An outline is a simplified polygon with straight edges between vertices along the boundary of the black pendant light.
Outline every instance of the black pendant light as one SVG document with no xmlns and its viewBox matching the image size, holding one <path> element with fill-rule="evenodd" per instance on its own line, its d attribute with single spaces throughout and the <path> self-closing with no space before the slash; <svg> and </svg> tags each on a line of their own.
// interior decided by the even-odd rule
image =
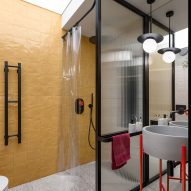
<svg viewBox="0 0 191 191">
<path fill-rule="evenodd" d="M 141 43 L 143 43 L 143 47 L 144 51 L 148 53 L 152 53 L 156 51 L 157 47 L 157 43 L 159 43 L 163 40 L 163 36 L 159 34 L 153 33 L 152 32 L 152 4 L 156 1 L 154 0 L 147 0 L 147 3 L 150 4 L 150 29 L 149 33 L 144 34 L 140 36 L 139 36 L 137 40 Z"/>
<path fill-rule="evenodd" d="M 177 54 L 181 52 L 181 49 L 177 48 L 171 46 L 171 23 L 170 21 L 172 20 L 170 20 L 173 15 L 174 15 L 174 11 L 169 11 L 166 13 L 166 17 L 170 18 L 169 19 L 169 46 L 168 48 L 164 48 L 159 50 L 158 51 L 159 54 L 163 54 L 163 58 L 164 62 L 169 63 L 171 63 L 175 61 L 176 55 Z"/>
</svg>

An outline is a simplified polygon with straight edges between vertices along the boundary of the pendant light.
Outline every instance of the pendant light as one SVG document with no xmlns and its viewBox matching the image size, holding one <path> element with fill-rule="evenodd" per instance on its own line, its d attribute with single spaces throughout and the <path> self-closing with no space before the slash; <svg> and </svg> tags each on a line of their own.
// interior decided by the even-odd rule
<svg viewBox="0 0 191 191">
<path fill-rule="evenodd" d="M 166 17 L 170 18 L 169 19 L 169 47 L 167 48 L 165 48 L 158 50 L 158 53 L 163 55 L 162 57 L 164 61 L 164 62 L 169 63 L 171 63 L 175 61 L 176 55 L 177 54 L 181 52 L 181 49 L 177 48 L 171 46 L 171 21 L 170 23 L 171 19 L 170 21 L 171 17 L 175 14 L 174 13 L 173 11 L 169 11 L 166 13 Z"/>
<path fill-rule="evenodd" d="M 148 53 L 152 53 L 156 51 L 157 50 L 157 46 L 158 44 L 156 43 L 160 43 L 163 39 L 163 36 L 159 34 L 153 33 L 152 32 L 152 4 L 156 1 L 154 0 L 147 0 L 147 3 L 150 4 L 150 29 L 149 33 L 144 34 L 138 37 L 137 40 L 141 43 L 143 43 L 143 47 L 144 51 Z"/>
</svg>

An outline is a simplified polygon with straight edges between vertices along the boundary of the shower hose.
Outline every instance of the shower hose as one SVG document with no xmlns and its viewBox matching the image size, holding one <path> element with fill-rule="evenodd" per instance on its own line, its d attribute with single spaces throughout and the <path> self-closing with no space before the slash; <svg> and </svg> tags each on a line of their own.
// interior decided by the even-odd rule
<svg viewBox="0 0 191 191">
<path fill-rule="evenodd" d="M 94 147 L 91 143 L 91 139 L 90 141 L 91 137 L 91 127 L 94 131 L 95 133 L 96 131 L 95 126 L 94 126 L 92 114 L 93 114 L 93 93 L 91 96 L 91 104 L 88 105 L 88 106 L 90 109 L 90 119 L 89 123 L 88 136 L 88 142 L 91 149 L 95 150 L 95 145 Z"/>
</svg>

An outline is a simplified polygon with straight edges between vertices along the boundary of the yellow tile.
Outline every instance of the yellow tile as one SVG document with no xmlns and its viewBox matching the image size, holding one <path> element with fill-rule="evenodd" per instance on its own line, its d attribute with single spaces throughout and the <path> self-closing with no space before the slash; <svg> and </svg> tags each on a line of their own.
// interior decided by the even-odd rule
<svg viewBox="0 0 191 191">
<path fill-rule="evenodd" d="M 0 9 L 0 15 L 1 19 L 0 24 L 0 74 L 0 109 L 0 172 L 8 177 L 10 181 L 10 187 L 14 186 L 46 176 L 56 172 L 59 168 L 59 163 L 63 163 L 65 169 L 70 168 L 70 162 L 73 156 L 71 145 L 71 138 L 75 137 L 77 153 L 81 164 L 94 160 L 95 152 L 90 149 L 88 145 L 87 138 L 89 118 L 89 110 L 86 105 L 91 102 L 90 96 L 93 91 L 95 94 L 95 46 L 89 43 L 88 38 L 83 37 L 82 41 L 80 61 L 80 66 L 81 72 L 76 77 L 77 83 L 73 91 L 78 92 L 77 96 L 73 96 L 71 90 L 72 85 L 71 82 L 64 80 L 62 76 L 62 62 L 65 68 L 66 61 L 61 37 L 63 33 L 60 26 L 61 20 L 61 16 L 19 0 L 1 0 Z M 18 144 L 16 138 L 10 138 L 8 146 L 4 146 L 4 60 L 8 60 L 10 64 L 15 65 L 20 61 L 22 64 L 22 143 Z M 9 99 L 17 99 L 17 72 L 10 69 L 9 74 Z M 13 104 L 9 106 L 9 128 L 10 132 L 17 132 L 17 105 Z M 81 115 L 76 115 L 73 110 L 75 100 L 78 95 L 85 100 L 85 112 Z M 91 140 L 94 141 L 94 135 L 92 134 Z M 64 146 L 59 150 L 60 145 Z M 73 125 L 73 131 L 70 130 Z"/>
</svg>

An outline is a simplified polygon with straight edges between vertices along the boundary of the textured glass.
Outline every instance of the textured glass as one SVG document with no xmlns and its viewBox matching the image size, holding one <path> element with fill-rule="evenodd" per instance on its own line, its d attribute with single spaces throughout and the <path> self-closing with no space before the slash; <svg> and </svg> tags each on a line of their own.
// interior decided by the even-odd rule
<svg viewBox="0 0 191 191">
<path fill-rule="evenodd" d="M 120 4 L 112 0 L 103 0 L 101 7 L 101 54 L 101 134 L 110 134 L 115 132 L 128 130 L 129 123 L 133 120 L 133 122 L 142 118 L 143 102 L 143 54 L 142 45 L 137 41 L 137 37 L 142 34 L 143 28 L 143 19 L 139 16 Z M 101 185 L 102 191 L 117 191 L 115 190 L 126 191 L 132 189 L 139 185 L 139 136 L 131 138 L 131 159 L 120 169 L 115 171 L 111 169 L 111 143 L 102 143 L 101 148 L 102 160 L 101 167 L 101 179 L 102 183 Z"/>
<path fill-rule="evenodd" d="M 118 131 L 127 130 L 130 121 L 142 118 L 142 100 L 143 70 L 142 45 L 138 43 L 137 38 L 142 32 L 142 18 L 126 8 L 112 0 L 102 1 L 102 21 L 101 25 L 102 29 L 101 34 L 101 114 L 101 133 L 104 134 L 112 133 Z M 111 13 L 108 15 L 108 11 Z"/>
</svg>

